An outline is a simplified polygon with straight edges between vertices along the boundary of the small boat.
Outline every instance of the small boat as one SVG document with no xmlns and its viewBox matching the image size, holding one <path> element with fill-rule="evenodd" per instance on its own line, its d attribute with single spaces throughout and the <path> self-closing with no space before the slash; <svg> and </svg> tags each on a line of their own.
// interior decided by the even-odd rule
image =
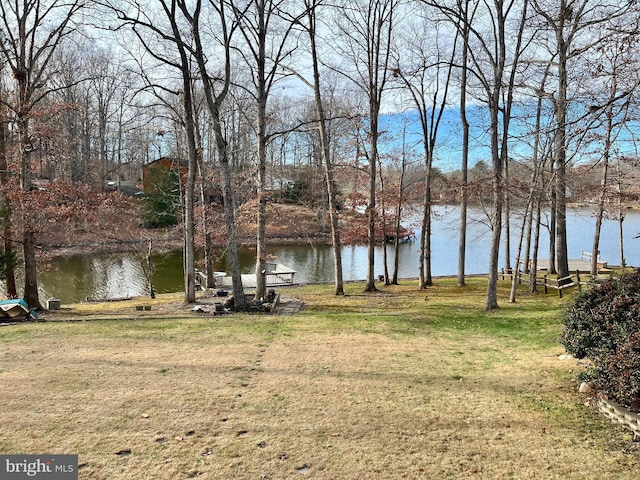
<svg viewBox="0 0 640 480">
<path fill-rule="evenodd" d="M 0 301 L 0 318 L 9 318 L 15 320 L 19 320 L 28 319 L 32 314 L 27 303 L 22 299 L 11 299 L 7 300 Z"/>
</svg>

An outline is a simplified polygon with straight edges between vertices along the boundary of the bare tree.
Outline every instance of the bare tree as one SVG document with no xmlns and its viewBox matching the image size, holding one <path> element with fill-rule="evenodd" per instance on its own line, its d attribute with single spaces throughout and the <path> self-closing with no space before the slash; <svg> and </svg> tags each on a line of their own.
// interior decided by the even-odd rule
<svg viewBox="0 0 640 480">
<path fill-rule="evenodd" d="M 535 207 L 538 203 L 539 193 L 542 187 L 541 179 L 543 170 L 545 165 L 545 155 L 540 155 L 539 139 L 539 135 L 536 135 L 531 168 L 531 179 L 529 185 L 529 191 L 527 196 L 523 213 L 515 262 L 516 267 L 512 277 L 512 283 L 509 301 L 513 304 L 516 300 L 517 288 L 520 283 L 520 266 L 522 258 L 523 246 L 524 242 L 530 240 L 530 234 L 531 222 L 534 216 Z M 535 285 L 535 269 L 530 274 L 534 279 L 532 283 Z M 525 263 L 528 263 L 528 255 L 525 255 Z M 538 108 L 538 117 L 540 114 L 540 108 Z M 529 228 L 529 234 L 526 233 Z"/>
<path fill-rule="evenodd" d="M 334 269 L 335 295 L 344 295 L 341 248 L 342 248 L 340 235 L 337 203 L 337 189 L 334 172 L 334 168 L 329 141 L 328 126 L 328 121 L 325 109 L 320 81 L 320 64 L 317 43 L 317 11 L 322 4 L 322 0 L 305 0 L 307 9 L 307 24 L 306 29 L 309 36 L 313 70 L 313 79 L 312 83 L 317 113 L 317 124 L 325 170 L 325 178 L 327 193 L 334 261 Z"/>
<path fill-rule="evenodd" d="M 274 85 L 283 75 L 281 68 L 287 58 L 291 56 L 296 46 L 291 40 L 291 33 L 295 25 L 304 15 L 304 10 L 298 14 L 286 8 L 296 6 L 286 0 L 251 0 L 244 4 L 232 1 L 232 6 L 239 30 L 245 41 L 242 45 L 238 45 L 236 50 L 250 70 L 253 96 L 256 110 L 255 126 L 256 144 L 256 186 L 257 208 L 256 269 L 256 299 L 266 298 L 266 263 L 267 257 L 266 236 L 267 195 L 266 181 L 267 149 L 271 136 L 268 130 L 269 124 L 268 103 Z"/>
<path fill-rule="evenodd" d="M 0 20 L 3 26 L 0 42 L 0 54 L 13 73 L 15 92 L 6 104 L 12 114 L 18 134 L 21 190 L 23 194 L 23 202 L 28 202 L 28 193 L 32 187 L 31 155 L 35 147 L 31 133 L 30 123 L 37 107 L 52 91 L 48 88 L 49 68 L 52 58 L 66 36 L 75 29 L 76 16 L 85 6 L 84 0 L 26 0 L 26 1 L 0 2 Z M 28 206 L 24 205 L 21 212 L 23 219 L 22 246 L 24 261 L 24 299 L 31 308 L 41 308 L 38 290 L 37 275 L 36 241 Z"/>
<path fill-rule="evenodd" d="M 344 0 L 339 4 L 340 10 L 336 18 L 340 37 L 343 42 L 336 50 L 350 63 L 339 71 L 348 78 L 361 90 L 368 100 L 368 128 L 369 196 L 367 208 L 368 222 L 368 270 L 365 291 L 375 291 L 375 256 L 376 234 L 376 173 L 378 161 L 379 119 L 383 97 L 390 75 L 389 69 L 392 47 L 393 30 L 396 25 L 395 16 L 398 12 L 399 0 Z"/>
<path fill-rule="evenodd" d="M 545 114 L 544 108 L 550 95 L 545 90 L 548 80 L 551 63 L 544 64 L 544 68 L 538 84 L 530 87 L 536 100 L 534 120 L 531 129 L 524 134 L 528 137 L 533 137 L 533 142 L 531 146 L 531 172 L 532 177 L 531 184 L 534 193 L 529 210 L 526 217 L 526 227 L 525 252 L 523 258 L 524 271 L 530 274 L 529 293 L 536 293 L 537 284 L 538 256 L 543 198 L 546 192 L 545 176 L 545 169 L 552 153 L 552 149 L 549 132 L 545 125 L 552 122 L 552 118 Z M 511 297 L 515 297 L 514 291 Z"/>
<path fill-rule="evenodd" d="M 184 271 L 185 301 L 189 303 L 195 302 L 195 219 L 194 215 L 195 197 L 195 185 L 199 153 L 196 143 L 194 98 L 192 77 L 191 38 L 184 35 L 181 23 L 179 0 L 159 0 L 157 4 L 160 12 L 146 10 L 134 0 L 128 4 L 115 2 L 108 5 L 116 14 L 123 25 L 128 26 L 148 53 L 162 65 L 178 72 L 180 76 L 180 87 L 172 92 L 180 98 L 182 110 L 181 123 L 184 128 L 188 155 L 188 165 L 183 194 L 184 202 L 183 222 L 184 226 Z M 156 85 L 156 88 L 171 92 L 168 86 Z M 158 13 L 162 14 L 166 23 L 158 21 Z M 150 42 L 149 35 L 156 40 Z M 123 9 L 128 5 L 131 11 Z"/>
<path fill-rule="evenodd" d="M 458 39 L 457 30 L 453 30 L 454 40 L 450 43 L 443 41 L 442 36 L 449 40 L 446 24 L 433 22 L 429 14 L 434 12 L 424 11 L 417 12 L 421 23 L 408 30 L 397 67 L 394 71 L 394 76 L 400 79 L 409 96 L 412 106 L 417 110 L 419 121 L 425 160 L 424 196 L 422 208 L 422 234 L 419 252 L 419 288 L 424 289 L 432 284 L 431 256 L 432 188 L 433 165 L 438 139 L 438 133 L 447 104 Z M 433 32 L 433 36 L 420 37 L 418 30 Z"/>
<path fill-rule="evenodd" d="M 610 187 L 609 170 L 612 156 L 616 154 L 614 146 L 619 135 L 624 129 L 630 117 L 630 97 L 638 88 L 637 34 L 637 18 L 631 17 L 631 24 L 621 25 L 617 22 L 607 27 L 619 33 L 608 38 L 595 48 L 597 55 L 591 68 L 591 75 L 599 79 L 590 110 L 602 110 L 604 131 L 596 136 L 602 146 L 601 160 L 599 162 L 602 171 L 596 214 L 596 219 L 591 258 L 590 273 L 593 279 L 597 276 L 598 270 L 600 236 L 607 203 L 615 196 Z"/>
<path fill-rule="evenodd" d="M 469 58 L 469 50 L 470 20 L 472 13 L 470 10 L 471 4 L 470 0 L 461 0 L 458 4 L 460 26 L 459 30 L 462 38 L 460 72 L 460 103 L 459 107 L 461 126 L 462 124 L 461 181 L 460 208 L 459 239 L 457 285 L 461 286 L 465 285 L 466 243 L 467 233 L 468 191 L 469 133 L 470 135 L 470 127 L 467 115 L 467 85 Z"/>
<path fill-rule="evenodd" d="M 499 307 L 497 297 L 498 263 L 503 220 L 504 190 L 504 167 L 508 159 L 508 143 L 514 92 L 517 78 L 517 69 L 527 42 L 523 42 L 523 34 L 527 13 L 528 1 L 502 0 L 494 0 L 485 3 L 476 10 L 473 25 L 465 7 L 461 11 L 458 5 L 451 7 L 440 4 L 433 4 L 456 25 L 464 37 L 468 38 L 469 67 L 468 71 L 474 78 L 482 99 L 486 103 L 489 117 L 489 138 L 491 151 L 493 203 L 491 218 L 492 237 L 489 259 L 489 277 L 485 309 L 491 310 Z M 510 23 L 514 23 L 514 31 L 509 31 Z M 468 37 L 465 32 L 468 28 Z"/>
<path fill-rule="evenodd" d="M 557 80 L 557 88 L 553 99 L 555 112 L 554 156 L 553 162 L 555 170 L 555 214 L 557 274 L 561 279 L 569 275 L 566 217 L 567 201 L 567 168 L 570 158 L 568 154 L 571 138 L 568 131 L 577 119 L 570 119 L 570 105 L 575 102 L 570 91 L 570 78 L 576 74 L 580 74 L 580 70 L 571 68 L 572 64 L 602 42 L 612 32 L 598 28 L 605 22 L 622 16 L 633 7 L 633 2 L 601 2 L 597 0 L 531 0 L 534 10 L 543 21 L 540 27 L 543 32 L 551 32 L 554 43 L 551 51 L 554 58 L 555 72 Z M 576 81 L 571 83 L 579 87 L 582 82 Z"/>
<path fill-rule="evenodd" d="M 8 298 L 15 298 L 18 296 L 16 284 L 15 268 L 14 239 L 11 216 L 12 210 L 9 195 L 9 191 L 11 188 L 9 181 L 8 159 L 9 155 L 8 144 L 8 131 L 7 127 L 8 119 L 7 110 L 5 106 L 6 102 L 0 102 L 0 188 L 2 189 L 0 195 L 0 217 L 2 224 L 3 245 L 4 249 L 2 261 L 5 278 L 5 293 Z M 0 87 L 0 95 L 5 96 L 6 92 L 4 87 Z"/>
<path fill-rule="evenodd" d="M 184 14 L 191 26 L 195 40 L 194 51 L 203 85 L 204 92 L 214 134 L 216 150 L 220 166 L 224 210 L 227 238 L 228 258 L 232 279 L 234 303 L 235 308 L 241 309 L 245 308 L 245 300 L 238 251 L 238 242 L 236 234 L 235 196 L 232 184 L 228 141 L 223 130 L 222 109 L 231 85 L 231 42 L 234 26 L 228 24 L 225 1 L 219 1 L 209 0 L 209 4 L 215 12 L 220 22 L 219 29 L 223 54 L 222 71 L 219 75 L 210 73 L 211 66 L 208 62 L 202 39 L 200 18 L 202 5 L 200 0 L 197 0 L 193 8 L 193 13 L 188 12 L 186 2 L 181 2 L 181 7 Z"/>
<path fill-rule="evenodd" d="M 394 266 L 393 275 L 391 280 L 391 284 L 398 285 L 399 267 L 400 260 L 399 258 L 401 227 L 401 223 L 405 193 L 407 168 L 408 166 L 408 157 L 406 137 L 407 122 L 406 118 L 403 124 L 402 141 L 402 145 L 400 169 L 400 173 L 398 181 L 398 190 L 395 214 L 394 237 Z"/>
</svg>

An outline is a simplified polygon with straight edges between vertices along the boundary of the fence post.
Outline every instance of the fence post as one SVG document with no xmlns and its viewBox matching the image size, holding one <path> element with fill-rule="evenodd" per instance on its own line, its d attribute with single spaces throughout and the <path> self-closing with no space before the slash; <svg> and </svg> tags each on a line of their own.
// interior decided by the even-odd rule
<svg viewBox="0 0 640 480">
<path fill-rule="evenodd" d="M 578 289 L 580 292 L 582 291 L 580 275 L 580 270 L 577 269 L 576 271 L 576 275 L 577 281 Z"/>
<path fill-rule="evenodd" d="M 505 271 L 504 266 L 501 270 L 501 274 L 503 282 L 505 279 Z"/>
<path fill-rule="evenodd" d="M 544 289 L 544 293 L 547 294 L 548 292 L 548 280 L 547 275 L 544 275 L 543 280 Z"/>
</svg>

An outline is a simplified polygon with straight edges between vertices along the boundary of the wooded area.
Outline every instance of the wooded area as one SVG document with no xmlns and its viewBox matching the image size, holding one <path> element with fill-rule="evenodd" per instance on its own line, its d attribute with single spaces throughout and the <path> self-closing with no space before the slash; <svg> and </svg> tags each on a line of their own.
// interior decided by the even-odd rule
<svg viewBox="0 0 640 480">
<path fill-rule="evenodd" d="M 636 177 L 640 106 L 636 94 L 640 76 L 638 49 L 639 6 L 633 1 L 555 0 L 413 0 L 151 0 L 11 0 L 1 3 L 0 82 L 0 171 L 4 269 L 7 296 L 18 296 L 14 268 L 19 253 L 24 273 L 23 297 L 31 307 L 40 307 L 37 284 L 38 247 L 108 240 L 134 242 L 149 252 L 156 232 L 140 227 L 143 222 L 144 201 L 121 194 L 123 182 L 142 184 L 143 166 L 164 157 L 185 165 L 186 175 L 178 175 L 179 193 L 171 201 L 184 243 L 185 301 L 195 302 L 195 250 L 200 246 L 209 257 L 215 243 L 226 243 L 236 299 L 243 300 L 236 229 L 248 211 L 255 212 L 257 256 L 257 299 L 266 296 L 263 278 L 267 257 L 266 223 L 272 201 L 299 201 L 317 210 L 335 248 L 335 294 L 343 294 L 340 245 L 357 237 L 356 228 L 345 228 L 345 219 L 364 213 L 370 254 L 366 290 L 376 290 L 373 249 L 392 230 L 397 243 L 402 222 L 419 215 L 421 229 L 419 288 L 431 286 L 431 205 L 436 202 L 461 204 L 458 285 L 465 284 L 466 211 L 470 204 L 484 206 L 493 231 L 486 309 L 498 308 L 496 284 L 500 267 L 513 268 L 521 264 L 536 270 L 540 250 L 560 278 L 568 275 L 566 209 L 569 202 L 587 202 L 597 206 L 593 253 L 598 251 L 600 225 L 607 216 L 617 218 L 622 229 L 626 209 L 636 203 L 639 183 Z M 388 273 L 385 241 L 384 283 L 398 282 L 397 274 Z M 540 228 L 550 229 L 551 245 L 539 245 Z M 517 246 L 510 245 L 511 229 L 521 232 Z M 214 275 L 211 259 L 205 259 L 207 274 Z M 502 248 L 508 265 L 497 265 Z"/>
</svg>

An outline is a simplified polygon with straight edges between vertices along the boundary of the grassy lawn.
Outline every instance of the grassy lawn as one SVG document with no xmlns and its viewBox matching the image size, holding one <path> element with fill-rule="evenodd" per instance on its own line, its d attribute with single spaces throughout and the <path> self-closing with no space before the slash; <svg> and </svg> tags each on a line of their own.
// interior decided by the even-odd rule
<svg viewBox="0 0 640 480">
<path fill-rule="evenodd" d="M 640 465 L 640 449 L 623 431 L 586 406 L 587 399 L 578 393 L 576 375 L 582 367 L 574 360 L 560 360 L 561 302 L 555 295 L 521 296 L 516 304 L 507 304 L 507 282 L 501 285 L 501 310 L 484 313 L 485 280 L 474 279 L 463 289 L 444 279 L 425 293 L 412 283 L 382 288 L 378 294 L 363 294 L 361 284 L 348 284 L 346 297 L 333 297 L 331 286 L 306 286 L 281 291 L 306 302 L 303 311 L 295 316 L 247 315 L 204 317 L 186 313 L 155 319 L 145 318 L 23 324 L 0 327 L 0 453 L 78 453 L 81 479 L 400 479 L 484 478 L 489 479 L 635 479 Z"/>
</svg>

